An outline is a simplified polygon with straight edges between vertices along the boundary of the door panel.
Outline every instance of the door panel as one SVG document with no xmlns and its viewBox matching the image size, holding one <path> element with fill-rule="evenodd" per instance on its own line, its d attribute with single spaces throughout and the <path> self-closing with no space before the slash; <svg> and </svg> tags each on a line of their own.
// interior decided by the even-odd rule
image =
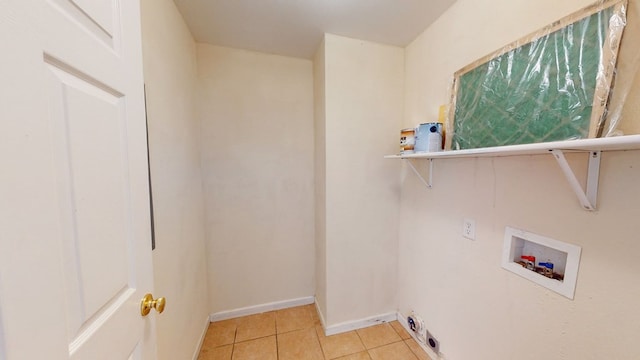
<svg viewBox="0 0 640 360">
<path fill-rule="evenodd" d="M 88 326 L 82 331 L 81 335 L 69 344 L 69 360 L 112 360 L 129 358 L 144 337 L 143 328 L 139 326 L 139 319 L 131 316 L 131 312 L 139 312 L 139 305 L 130 300 L 134 289 L 119 297 L 118 301 L 114 303 Z"/>
<path fill-rule="evenodd" d="M 155 359 L 154 316 L 140 316 L 140 302 L 144 294 L 152 291 L 149 198 L 138 0 L 30 0 L 10 1 L 0 0 L 0 45 L 3 49 L 0 73 L 0 157 L 0 272 L 0 308 L 3 316 L 0 320 L 0 359 L 96 360 Z"/>
<path fill-rule="evenodd" d="M 73 0 L 72 2 L 108 34 L 112 36 L 114 27 L 113 23 L 115 11 L 115 1 L 111 0 Z"/>
<path fill-rule="evenodd" d="M 56 141 L 54 157 L 59 184 L 61 221 L 65 232 L 63 256 L 65 267 L 65 287 L 67 291 L 69 336 L 73 338 L 81 337 L 80 328 L 87 328 L 92 325 L 86 321 L 100 317 L 99 311 L 108 311 L 108 304 L 118 303 L 117 298 L 129 290 L 130 270 L 127 255 L 131 252 L 130 243 L 133 238 L 127 220 L 131 215 L 128 207 L 126 131 L 122 95 L 91 79 L 86 80 L 76 76 L 77 71 L 71 72 L 64 71 L 59 63 L 49 65 L 50 79 L 51 119 Z M 104 275 L 105 268 L 109 270 L 109 276 Z"/>
<path fill-rule="evenodd" d="M 64 14 L 71 20 L 75 22 L 85 30 L 110 47 L 115 49 L 119 39 L 117 30 L 120 23 L 119 5 L 117 0 L 49 0 L 51 4 L 60 12 Z"/>
</svg>

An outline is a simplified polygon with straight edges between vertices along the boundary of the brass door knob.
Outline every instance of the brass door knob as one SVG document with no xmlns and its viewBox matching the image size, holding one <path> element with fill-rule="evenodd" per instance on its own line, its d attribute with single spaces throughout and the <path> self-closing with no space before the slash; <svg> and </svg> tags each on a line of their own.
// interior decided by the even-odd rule
<svg viewBox="0 0 640 360">
<path fill-rule="evenodd" d="M 166 303 L 166 299 L 163 297 L 153 300 L 153 294 L 147 293 L 141 301 L 141 316 L 145 316 L 149 314 L 153 307 L 158 313 L 163 313 Z"/>
</svg>

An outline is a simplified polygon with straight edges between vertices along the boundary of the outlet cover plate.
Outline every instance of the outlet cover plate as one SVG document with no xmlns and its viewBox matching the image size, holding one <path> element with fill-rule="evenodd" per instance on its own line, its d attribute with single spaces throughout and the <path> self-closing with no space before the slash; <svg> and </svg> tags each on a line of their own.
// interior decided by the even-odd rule
<svg viewBox="0 0 640 360">
<path fill-rule="evenodd" d="M 427 330 L 427 346 L 429 346 L 436 354 L 440 353 L 439 347 L 439 343 L 435 337 L 429 332 Z"/>
<path fill-rule="evenodd" d="M 463 223 L 462 233 L 463 237 L 464 237 L 471 240 L 475 240 L 475 221 L 474 219 L 464 218 Z"/>
</svg>

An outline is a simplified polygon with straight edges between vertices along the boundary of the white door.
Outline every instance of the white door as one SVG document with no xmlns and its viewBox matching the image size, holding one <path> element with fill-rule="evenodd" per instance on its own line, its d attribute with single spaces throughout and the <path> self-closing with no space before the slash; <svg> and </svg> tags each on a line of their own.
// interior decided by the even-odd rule
<svg viewBox="0 0 640 360">
<path fill-rule="evenodd" d="M 137 0 L 0 0 L 0 360 L 110 359 L 155 359 L 154 312 L 145 318 L 140 315 L 140 300 L 152 287 L 149 204 L 141 51 L 139 4 Z"/>
</svg>

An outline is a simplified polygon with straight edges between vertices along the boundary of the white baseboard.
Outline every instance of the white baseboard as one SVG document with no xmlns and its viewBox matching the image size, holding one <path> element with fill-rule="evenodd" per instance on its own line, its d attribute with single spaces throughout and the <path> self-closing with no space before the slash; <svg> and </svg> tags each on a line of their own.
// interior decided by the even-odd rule
<svg viewBox="0 0 640 360">
<path fill-rule="evenodd" d="M 320 310 L 317 300 L 315 302 L 316 311 L 320 320 L 321 324 L 323 329 L 326 329 L 326 323 L 324 317 L 324 315 Z"/>
<path fill-rule="evenodd" d="M 229 319 L 266 312 L 298 306 L 313 304 L 315 300 L 313 296 L 299 298 L 251 306 L 232 310 L 218 312 L 210 315 L 209 318 L 211 322 Z"/>
<path fill-rule="evenodd" d="M 406 321 L 399 312 L 382 314 L 362 319 L 340 323 L 327 327 L 326 322 L 322 313 L 319 309 L 314 297 L 306 297 L 258 305 L 214 313 L 209 316 L 209 321 L 212 322 L 224 320 L 262 313 L 270 311 L 311 304 L 315 303 L 316 309 L 326 336 L 328 336 L 350 331 L 364 328 L 396 320 L 401 320 L 400 322 L 404 327 L 408 329 Z M 431 355 L 434 351 L 427 349 L 421 344 L 427 351 Z M 206 327 L 202 337 L 201 344 L 206 332 Z M 440 359 L 436 356 L 435 359 Z"/>
<path fill-rule="evenodd" d="M 376 325 L 381 323 L 388 322 L 396 320 L 397 316 L 395 313 L 391 313 L 379 315 L 363 319 L 341 323 L 328 327 L 324 318 L 324 314 L 321 312 L 317 300 L 315 303 L 317 313 L 320 319 L 321 324 L 326 336 L 328 336 L 350 331 L 368 327 Z"/>
<path fill-rule="evenodd" d="M 323 323 L 325 334 L 327 336 L 333 335 L 353 330 L 360 329 L 396 320 L 397 318 L 396 313 L 389 313 L 385 314 L 382 314 L 362 319 L 351 321 L 349 321 L 329 326 L 328 327 Z"/>
<path fill-rule="evenodd" d="M 407 317 L 397 311 L 397 318 L 398 322 L 402 325 L 409 334 L 416 342 L 428 355 L 431 359 L 436 360 L 444 360 L 444 357 L 440 356 L 440 354 L 435 353 L 432 349 L 425 344 L 419 341 L 417 337 L 413 331 L 409 327 L 407 321 Z"/>
<path fill-rule="evenodd" d="M 192 358 L 193 360 L 197 360 L 199 356 L 206 335 L 210 322 L 210 321 L 209 317 L 207 317 L 201 334 L 200 339 L 197 346 Z"/>
</svg>

